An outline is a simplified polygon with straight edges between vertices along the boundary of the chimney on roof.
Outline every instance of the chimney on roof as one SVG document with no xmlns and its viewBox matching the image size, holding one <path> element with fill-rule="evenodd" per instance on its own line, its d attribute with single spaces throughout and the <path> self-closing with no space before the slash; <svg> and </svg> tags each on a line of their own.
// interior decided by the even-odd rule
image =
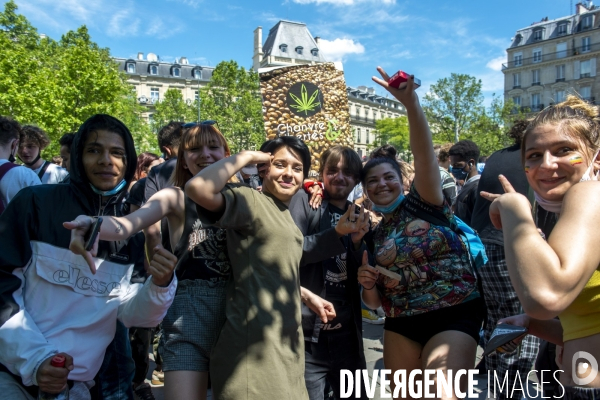
<svg viewBox="0 0 600 400">
<path fill-rule="evenodd" d="M 260 67 L 260 63 L 262 60 L 264 55 L 262 45 L 262 27 L 258 26 L 254 31 L 254 44 L 253 65 L 253 69 L 257 72 Z"/>
<path fill-rule="evenodd" d="M 318 36 L 314 37 L 314 39 L 317 45 L 319 45 L 320 39 L 322 39 Z"/>
<path fill-rule="evenodd" d="M 138 52 L 137 59 L 140 60 L 144 60 L 144 53 L 142 52 Z"/>
<path fill-rule="evenodd" d="M 367 92 L 371 95 L 375 94 L 375 89 L 372 87 L 368 87 L 367 90 Z"/>
<path fill-rule="evenodd" d="M 188 59 L 186 58 L 188 57 L 181 57 L 180 60 L 179 59 L 181 65 L 188 65 L 189 63 Z"/>
<path fill-rule="evenodd" d="M 576 14 L 578 15 L 586 11 L 590 11 L 588 9 L 583 3 L 580 2 L 576 4 Z"/>
</svg>

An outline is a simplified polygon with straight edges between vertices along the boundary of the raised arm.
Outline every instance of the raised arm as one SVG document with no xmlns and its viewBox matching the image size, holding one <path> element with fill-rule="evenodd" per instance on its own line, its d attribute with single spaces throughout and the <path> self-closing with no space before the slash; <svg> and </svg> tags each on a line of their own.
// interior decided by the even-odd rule
<svg viewBox="0 0 600 400">
<path fill-rule="evenodd" d="M 600 230 L 600 208 L 593 206 L 589 199 L 600 199 L 600 182 L 585 182 L 574 185 L 565 196 L 561 215 L 547 243 L 538 233 L 531 214 L 529 202 L 526 197 L 517 193 L 506 193 L 497 198 L 490 207 L 490 217 L 498 229 L 502 228 L 504 236 L 507 264 L 511 280 L 526 313 L 534 318 L 543 320 L 553 318 L 566 309 L 580 293 L 600 264 Z"/>
<path fill-rule="evenodd" d="M 270 163 L 271 159 L 271 154 L 258 151 L 243 151 L 235 155 L 223 159 L 201 170 L 198 174 L 188 181 L 185 187 L 185 194 L 197 204 L 206 209 L 213 212 L 222 212 L 224 209 L 225 201 L 221 192 L 231 177 L 247 164 L 266 163 Z"/>
<path fill-rule="evenodd" d="M 373 80 L 387 90 L 398 100 L 405 106 L 409 123 L 410 146 L 414 155 L 415 173 L 414 184 L 417 191 L 424 200 L 435 205 L 441 205 L 444 199 L 441 187 L 441 181 L 438 163 L 433 148 L 431 133 L 424 113 L 420 105 L 418 97 L 415 91 L 414 82 L 414 76 L 407 82 L 407 86 L 402 89 L 397 89 L 388 85 L 389 75 L 380 67 L 376 68 L 383 78 L 381 79 L 373 76 Z"/>
<path fill-rule="evenodd" d="M 161 190 L 151 197 L 148 202 L 136 211 L 126 216 L 121 217 L 103 216 L 103 221 L 99 235 L 99 240 L 113 241 L 124 240 L 136 233 L 154 224 L 166 216 L 172 219 L 183 219 L 184 199 L 183 193 L 180 189 L 171 187 Z M 92 269 L 94 252 L 87 252 L 84 248 L 84 238 L 86 233 L 90 228 L 93 222 L 93 217 L 80 215 L 73 221 L 63 223 L 65 228 L 72 230 L 70 248 L 71 251 L 84 257 Z"/>
</svg>

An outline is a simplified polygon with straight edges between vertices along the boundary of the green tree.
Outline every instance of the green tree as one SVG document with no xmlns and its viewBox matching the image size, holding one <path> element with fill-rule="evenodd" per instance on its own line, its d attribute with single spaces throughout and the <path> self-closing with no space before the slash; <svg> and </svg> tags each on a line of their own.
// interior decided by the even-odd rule
<svg viewBox="0 0 600 400">
<path fill-rule="evenodd" d="M 181 90 L 172 88 L 166 91 L 161 101 L 155 104 L 155 111 L 153 115 L 153 120 L 152 125 L 154 130 L 157 131 L 162 127 L 171 121 L 188 122 L 197 120 L 197 115 L 194 108 L 187 104 L 184 100 Z"/>
<path fill-rule="evenodd" d="M 468 132 L 472 126 L 485 111 L 483 105 L 483 96 L 481 92 L 482 85 L 481 81 L 469 75 L 452 73 L 450 77 L 438 80 L 436 84 L 432 85 L 429 93 L 424 96 L 425 104 L 424 109 L 437 141 L 458 141 L 461 135 Z"/>
<path fill-rule="evenodd" d="M 481 155 L 490 155 L 496 151 L 511 145 L 514 142 L 506 135 L 512 126 L 514 120 L 524 118 L 524 114 L 516 107 L 512 101 L 503 102 L 501 98 L 493 95 L 490 107 L 472 124 L 470 132 L 464 135 L 463 138 L 474 141 L 480 148 Z"/>
<path fill-rule="evenodd" d="M 134 129 L 133 134 L 140 142 L 139 150 L 143 151 L 152 147 L 151 143 L 155 140 L 141 118 L 141 109 L 132 93 L 133 87 L 127 83 L 125 73 L 119 70 L 118 64 L 111 59 L 109 50 L 93 42 L 85 26 L 68 32 L 58 41 L 47 38 L 40 38 L 36 30 L 23 15 L 18 15 L 15 3 L 11 0 L 0 14 L 0 106 L 0 114 L 11 116 L 23 124 L 30 123 L 38 125 L 49 134 L 52 144 L 43 152 L 46 158 L 59 152 L 58 140 L 64 133 L 76 131 L 84 120 L 97 113 L 111 114 L 123 120 Z"/>
<path fill-rule="evenodd" d="M 401 116 L 397 118 L 385 118 L 376 121 L 376 128 L 375 139 L 372 147 L 378 147 L 387 144 L 391 144 L 397 149 L 399 154 L 407 154 L 410 159 L 410 151 L 409 128 L 407 116 Z"/>
<path fill-rule="evenodd" d="M 232 152 L 253 148 L 257 149 L 265 141 L 265 136 L 258 74 L 254 71 L 241 67 L 234 61 L 224 61 L 217 65 L 207 86 L 201 89 L 200 97 L 201 107 L 201 115 L 203 119 L 212 119 L 218 121 L 219 128 L 227 139 Z"/>
</svg>

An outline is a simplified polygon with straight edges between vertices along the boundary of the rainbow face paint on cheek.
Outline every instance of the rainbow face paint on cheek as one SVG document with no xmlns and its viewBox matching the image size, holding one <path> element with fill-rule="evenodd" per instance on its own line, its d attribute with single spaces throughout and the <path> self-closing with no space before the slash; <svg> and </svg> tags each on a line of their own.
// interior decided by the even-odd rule
<svg viewBox="0 0 600 400">
<path fill-rule="evenodd" d="M 530 169 L 530 166 L 529 165 L 525 165 L 524 168 L 525 173 L 528 173 Z"/>
<path fill-rule="evenodd" d="M 580 156 L 574 156 L 569 159 L 570 164 L 573 166 L 578 165 L 583 163 L 583 158 Z"/>
</svg>

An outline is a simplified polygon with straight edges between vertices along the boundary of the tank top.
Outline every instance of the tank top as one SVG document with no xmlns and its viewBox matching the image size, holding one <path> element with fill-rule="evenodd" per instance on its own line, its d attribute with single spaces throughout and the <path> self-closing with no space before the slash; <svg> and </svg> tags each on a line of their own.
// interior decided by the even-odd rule
<svg viewBox="0 0 600 400">
<path fill-rule="evenodd" d="M 599 266 L 578 296 L 568 308 L 562 312 L 559 316 L 563 330 L 563 340 L 566 341 L 587 337 L 600 333 L 600 266 Z"/>
<path fill-rule="evenodd" d="M 200 279 L 214 282 L 228 280 L 231 274 L 231 266 L 227 250 L 226 230 L 213 227 L 203 227 L 196 210 L 196 204 L 185 195 L 185 219 L 183 233 L 174 250 L 174 254 L 179 258 L 176 268 L 176 273 L 178 280 L 191 280 Z"/>
</svg>

